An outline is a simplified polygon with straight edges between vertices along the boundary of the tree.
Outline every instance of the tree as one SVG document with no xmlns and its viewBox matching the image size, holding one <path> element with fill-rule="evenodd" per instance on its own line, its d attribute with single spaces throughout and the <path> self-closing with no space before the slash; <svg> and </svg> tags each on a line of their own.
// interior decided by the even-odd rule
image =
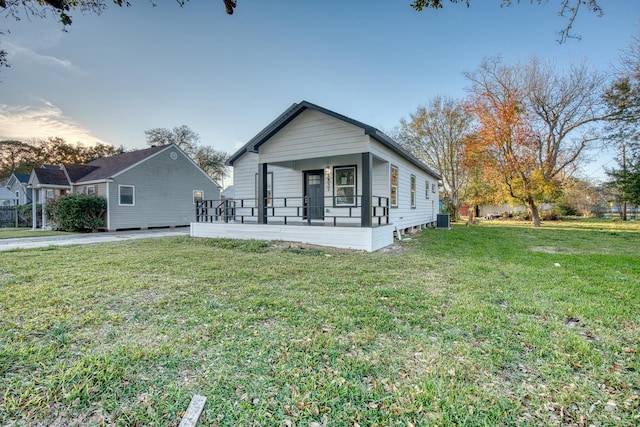
<svg viewBox="0 0 640 427">
<path fill-rule="evenodd" d="M 0 178 L 9 178 L 14 172 L 25 173 L 29 172 L 34 162 L 35 156 L 34 157 L 33 147 L 20 141 L 10 140 L 0 141 Z"/>
<path fill-rule="evenodd" d="M 550 64 L 541 62 L 534 57 L 527 65 L 504 66 L 498 57 L 484 61 L 478 70 L 464 74 L 471 83 L 468 110 L 475 115 L 482 148 L 487 152 L 491 161 L 485 165 L 498 171 L 510 196 L 526 205 L 531 216 L 533 225 L 540 226 L 540 219 L 537 206 L 541 201 L 553 199 L 557 194 L 562 180 L 574 166 L 580 162 L 586 149 L 592 146 L 599 138 L 595 128 L 596 123 L 608 117 L 601 107 L 601 99 L 598 94 L 601 90 L 603 78 L 600 74 L 591 71 L 584 65 L 578 66 L 572 65 L 564 74 L 556 74 Z"/>
<path fill-rule="evenodd" d="M 599 213 L 602 202 L 599 192 L 593 185 L 586 181 L 575 178 L 569 178 L 562 183 L 562 194 L 556 202 L 556 206 L 554 210 L 560 215 L 579 215 L 586 217 Z"/>
<path fill-rule="evenodd" d="M 465 138 L 471 131 L 472 118 L 461 106 L 459 102 L 449 98 L 435 97 L 428 102 L 426 106 L 418 107 L 415 113 L 411 113 L 409 121 L 401 120 L 399 139 L 405 148 L 424 163 L 440 172 L 444 189 L 443 194 L 448 210 L 455 220 L 458 216 L 458 210 L 461 202 L 466 195 L 468 183 L 468 174 L 462 163 L 462 156 Z"/>
<path fill-rule="evenodd" d="M 220 151 L 208 146 L 199 146 L 200 136 L 186 125 L 182 125 L 172 129 L 162 128 L 155 128 L 145 131 L 147 145 L 152 146 L 175 144 L 179 147 L 190 157 L 194 160 L 203 171 L 216 180 L 222 180 L 227 173 L 225 164 L 229 157 L 226 152 Z"/>
<path fill-rule="evenodd" d="M 118 147 L 108 144 L 97 143 L 91 146 L 86 146 L 80 143 L 76 144 L 67 143 L 63 138 L 57 137 L 49 137 L 51 138 L 29 141 L 33 148 L 35 158 L 34 167 L 38 167 L 43 164 L 49 164 L 58 165 L 65 163 L 84 164 L 102 157 L 106 157 L 124 152 L 124 146 Z"/>
<path fill-rule="evenodd" d="M 29 173 L 32 168 L 47 164 L 59 165 L 63 163 L 73 163 L 84 164 L 99 158 L 114 155 L 124 152 L 124 146 L 117 147 L 109 144 L 98 143 L 88 146 L 81 144 L 69 144 L 63 138 L 51 137 L 47 139 L 33 139 L 27 142 L 15 141 L 0 141 L 0 178 L 9 176 L 15 172 Z"/>
<path fill-rule="evenodd" d="M 585 8 L 589 11 L 596 14 L 601 17 L 603 14 L 603 10 L 597 0 L 559 0 L 560 6 L 558 15 L 568 20 L 565 28 L 559 31 L 559 42 L 564 43 L 569 38 L 580 38 L 572 33 L 571 30 L 580 10 Z M 443 8 L 443 4 L 447 0 L 416 0 L 410 5 L 419 12 L 426 8 L 438 9 Z M 469 8 L 472 0 L 448 0 L 454 4 L 463 3 Z M 501 6 L 510 6 L 514 3 L 519 4 L 521 0 L 503 0 Z M 530 0 L 530 2 L 539 4 L 546 3 L 548 0 Z"/>
<path fill-rule="evenodd" d="M 226 165 L 226 163 L 229 158 L 229 154 L 223 151 L 217 150 L 209 146 L 201 146 L 196 148 L 195 152 L 193 154 L 193 160 L 198 164 L 201 169 L 215 180 L 221 182 L 228 172 Z"/>
<path fill-rule="evenodd" d="M 616 78 L 605 91 L 604 96 L 610 115 L 609 123 L 606 128 L 608 132 L 608 140 L 613 142 L 618 149 L 620 154 L 616 158 L 618 162 L 618 167 L 606 172 L 611 179 L 608 186 L 614 189 L 618 200 L 621 204 L 621 218 L 626 221 L 626 204 L 631 203 L 637 206 L 640 200 L 640 58 L 640 39 L 634 38 L 632 43 L 621 58 L 621 67 Z"/>
<path fill-rule="evenodd" d="M 152 146 L 157 146 L 174 144 L 181 148 L 184 151 L 190 154 L 196 149 L 200 140 L 200 136 L 186 125 L 182 125 L 172 129 L 162 128 L 155 128 L 144 131 L 146 137 L 147 145 Z"/>
</svg>

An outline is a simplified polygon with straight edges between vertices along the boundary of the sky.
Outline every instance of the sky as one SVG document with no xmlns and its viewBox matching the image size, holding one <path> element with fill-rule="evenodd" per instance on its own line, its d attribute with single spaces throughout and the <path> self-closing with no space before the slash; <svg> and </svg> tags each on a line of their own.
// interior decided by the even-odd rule
<svg viewBox="0 0 640 427">
<path fill-rule="evenodd" d="M 232 154 L 292 104 L 305 100 L 388 132 L 436 95 L 462 99 L 469 84 L 462 73 L 478 69 L 483 59 L 500 55 L 505 63 L 527 62 L 533 56 L 550 61 L 560 68 L 585 61 L 596 70 L 610 71 L 640 31 L 640 0 L 601 0 L 603 17 L 582 9 L 572 30 L 582 38 L 558 44 L 558 33 L 567 23 L 558 15 L 560 0 L 532 4 L 527 0 L 510 7 L 501 7 L 502 0 L 472 0 L 469 8 L 446 1 L 444 9 L 417 12 L 409 6 L 411 0 L 240 0 L 233 16 L 226 15 L 222 0 L 190 1 L 182 8 L 173 0 L 139 1 L 127 9 L 110 5 L 100 16 L 73 11 L 73 24 L 64 32 L 56 17 L 15 20 L 0 13 L 0 46 L 9 52 L 10 68 L 0 70 L 0 140 L 63 137 L 67 142 L 108 143 L 131 149 L 146 148 L 144 130 L 186 125 L 201 136 L 201 143 Z M 604 179 L 603 166 L 616 166 L 608 153 L 593 153 L 596 161 L 582 171 L 584 178 Z"/>
</svg>

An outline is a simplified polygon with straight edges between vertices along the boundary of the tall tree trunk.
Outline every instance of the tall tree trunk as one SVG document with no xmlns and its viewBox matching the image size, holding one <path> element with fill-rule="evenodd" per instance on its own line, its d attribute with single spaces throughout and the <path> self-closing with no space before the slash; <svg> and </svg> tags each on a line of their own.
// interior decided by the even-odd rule
<svg viewBox="0 0 640 427">
<path fill-rule="evenodd" d="M 627 220 L 627 212 L 626 214 L 627 208 L 627 202 L 625 201 L 624 200 L 621 204 L 621 210 L 620 214 L 622 222 Z"/>
<path fill-rule="evenodd" d="M 526 204 L 531 218 L 532 225 L 535 227 L 540 227 L 541 224 L 541 220 L 539 214 L 538 208 L 535 203 L 532 199 L 528 199 Z"/>
</svg>

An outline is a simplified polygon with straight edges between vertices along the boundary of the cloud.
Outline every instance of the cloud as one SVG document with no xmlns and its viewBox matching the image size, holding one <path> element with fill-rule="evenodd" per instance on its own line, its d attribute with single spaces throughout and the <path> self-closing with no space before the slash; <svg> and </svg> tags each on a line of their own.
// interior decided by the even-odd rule
<svg viewBox="0 0 640 427">
<path fill-rule="evenodd" d="M 84 128 L 65 115 L 61 109 L 42 99 L 40 106 L 15 106 L 0 104 L 0 139 L 25 140 L 33 138 L 39 139 L 51 137 L 60 137 L 71 143 L 80 142 L 87 144 L 100 140 L 92 134 L 90 130 Z"/>
<path fill-rule="evenodd" d="M 39 64 L 39 66 L 51 66 L 79 73 L 84 73 L 81 69 L 72 64 L 71 61 L 48 55 L 43 55 L 29 48 L 11 43 L 4 42 L 3 47 L 8 53 L 11 62 L 16 62 L 20 60 Z"/>
</svg>

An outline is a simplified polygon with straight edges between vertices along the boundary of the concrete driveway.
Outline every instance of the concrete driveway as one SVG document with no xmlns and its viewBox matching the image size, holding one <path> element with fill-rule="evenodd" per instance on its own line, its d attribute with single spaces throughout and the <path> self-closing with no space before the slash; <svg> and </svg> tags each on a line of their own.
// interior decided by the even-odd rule
<svg viewBox="0 0 640 427">
<path fill-rule="evenodd" d="M 72 234 L 68 236 L 61 235 L 57 236 L 37 236 L 38 231 L 34 231 L 34 237 L 30 237 L 9 239 L 0 239 L 0 251 L 16 249 L 24 249 L 39 248 L 51 246 L 57 246 L 76 245 L 137 239 L 168 237 L 190 235 L 190 227 L 181 227 L 179 228 L 142 230 L 111 232 L 104 232 L 81 234 Z"/>
</svg>

